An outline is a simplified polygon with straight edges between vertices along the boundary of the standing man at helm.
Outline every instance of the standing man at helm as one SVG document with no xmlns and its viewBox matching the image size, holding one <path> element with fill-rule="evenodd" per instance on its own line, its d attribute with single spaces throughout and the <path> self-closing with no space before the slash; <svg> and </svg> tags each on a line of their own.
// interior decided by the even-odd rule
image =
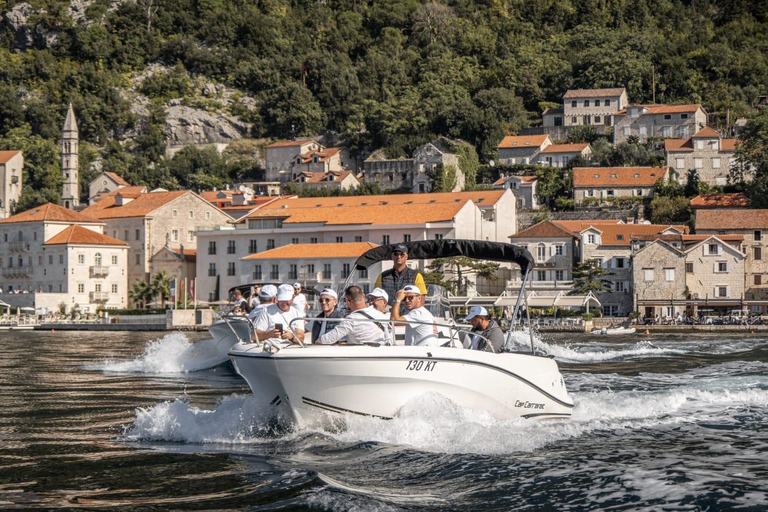
<svg viewBox="0 0 768 512">
<path fill-rule="evenodd" d="M 410 268 L 406 265 L 408 258 L 408 250 L 406 244 L 397 244 L 392 247 L 391 256 L 393 263 L 393 268 L 382 272 L 378 277 L 375 284 L 375 288 L 382 288 L 387 294 L 389 298 L 388 305 L 392 305 L 397 292 L 408 285 L 415 285 L 419 290 L 421 295 L 425 296 L 427 292 L 423 276 L 419 271 Z"/>
</svg>

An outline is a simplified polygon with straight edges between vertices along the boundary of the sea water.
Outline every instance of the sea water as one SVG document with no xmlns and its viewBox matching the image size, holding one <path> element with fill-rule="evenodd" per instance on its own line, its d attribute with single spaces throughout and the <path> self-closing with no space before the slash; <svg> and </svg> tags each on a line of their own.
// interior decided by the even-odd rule
<svg viewBox="0 0 768 512">
<path fill-rule="evenodd" d="M 87 333 L 17 333 L 0 335 L 2 397 L 0 401 L 0 506 L 11 508 L 166 508 L 366 510 L 768 510 L 768 429 L 762 427 L 768 417 L 768 339 L 755 335 L 573 336 L 534 337 L 535 349 L 555 355 L 575 403 L 571 422 L 549 423 L 498 419 L 484 412 L 461 407 L 439 395 L 424 395 L 409 402 L 392 421 L 350 416 L 341 430 L 296 429 L 276 424 L 270 410 L 258 407 L 245 383 L 203 335 L 118 333 L 94 336 Z M 521 346 L 531 345 L 529 337 L 517 339 Z"/>
</svg>

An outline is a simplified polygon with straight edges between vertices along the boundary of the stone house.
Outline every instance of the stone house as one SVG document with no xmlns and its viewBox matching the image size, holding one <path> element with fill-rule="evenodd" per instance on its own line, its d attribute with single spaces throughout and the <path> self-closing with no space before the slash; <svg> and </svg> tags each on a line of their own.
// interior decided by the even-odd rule
<svg viewBox="0 0 768 512">
<path fill-rule="evenodd" d="M 410 180 L 415 162 L 413 158 L 404 159 L 406 158 L 390 159 L 386 158 L 383 150 L 377 150 L 364 160 L 363 165 L 363 182 L 376 184 L 383 190 L 389 190 L 402 188 L 411 185 Z"/>
<path fill-rule="evenodd" d="M 301 198 L 295 197 L 283 198 L 258 208 L 231 226 L 214 227 L 198 231 L 197 272 L 199 290 L 213 290 L 216 280 L 216 276 L 220 276 L 221 290 L 227 289 L 243 281 L 252 279 L 252 273 L 241 267 L 241 258 L 288 245 L 366 243 L 382 244 L 448 238 L 503 241 L 516 230 L 516 200 L 511 191 L 505 190 L 471 192 Z M 423 269 L 426 262 L 411 261 Z M 287 274 L 279 273 L 280 280 L 288 280 Z"/>
<path fill-rule="evenodd" d="M 548 146 L 539 153 L 536 162 L 539 165 L 562 168 L 567 167 L 570 161 L 575 157 L 579 156 L 586 160 L 590 160 L 592 153 L 591 145 L 588 143 L 577 143 L 573 144 L 553 144 Z"/>
<path fill-rule="evenodd" d="M 196 230 L 217 227 L 233 221 L 231 217 L 193 192 L 188 190 L 170 191 L 158 190 L 147 193 L 135 193 L 132 187 L 126 187 L 103 196 L 101 200 L 85 209 L 83 213 L 97 218 L 106 224 L 106 233 L 129 244 L 130 250 L 127 272 L 130 286 L 138 279 L 145 280 L 151 277 L 156 271 L 151 264 L 151 258 L 166 246 L 178 251 L 182 245 L 191 248 L 196 247 Z"/>
<path fill-rule="evenodd" d="M 4 219 L 12 215 L 14 209 L 20 198 L 23 182 L 23 169 L 24 163 L 22 151 L 0 151 L 0 219 Z"/>
<path fill-rule="evenodd" d="M 540 204 L 538 193 L 538 176 L 520 176 L 516 175 L 506 176 L 502 176 L 492 185 L 494 189 L 509 189 L 514 193 L 518 200 L 518 206 L 522 209 L 536 209 Z"/>
<path fill-rule="evenodd" d="M 312 139 L 297 139 L 299 140 L 279 141 L 266 146 L 266 153 L 265 158 L 266 162 L 265 179 L 268 182 L 277 181 L 283 183 L 292 181 L 295 177 L 295 173 L 293 168 L 299 155 L 306 154 L 312 151 L 320 151 L 324 149 L 320 143 Z"/>
<path fill-rule="evenodd" d="M 768 255 L 768 209 L 729 208 L 717 209 L 697 209 L 695 219 L 696 233 L 700 235 L 714 235 L 718 237 L 723 237 L 727 235 L 742 235 L 743 243 L 740 249 L 746 256 L 743 273 L 745 298 L 749 300 L 768 300 L 768 256 L 764 257 L 764 254 Z M 754 306 L 753 311 L 766 313 L 766 305 Z"/>
<path fill-rule="evenodd" d="M 497 147 L 498 151 L 498 159 L 500 164 L 516 165 L 517 164 L 529 164 L 535 162 L 538 154 L 552 144 L 552 141 L 548 135 L 523 135 L 521 136 L 508 136 L 504 137 Z"/>
<path fill-rule="evenodd" d="M 319 189 L 326 188 L 334 190 L 353 190 L 358 188 L 360 183 L 352 171 L 307 172 L 303 171 L 294 179 L 294 183 L 298 184 L 303 188 L 308 188 Z"/>
<path fill-rule="evenodd" d="M 544 116 L 544 126 L 558 126 L 558 121 L 564 126 L 595 125 L 605 125 L 609 126 L 613 124 L 613 114 L 627 106 L 628 100 L 625 88 L 607 88 L 605 89 L 580 89 L 568 90 L 563 97 L 562 119 L 558 119 L 557 115 L 550 114 Z"/>
<path fill-rule="evenodd" d="M 678 182 L 682 184 L 687 183 L 689 170 L 696 170 L 700 181 L 713 185 L 722 186 L 727 184 L 729 171 L 735 161 L 736 139 L 723 139 L 719 133 L 710 127 L 705 127 L 688 139 L 665 139 L 665 152 L 668 166 L 676 172 Z"/>
<path fill-rule="evenodd" d="M 637 250 L 632 256 L 632 279 L 635 304 L 633 309 L 639 311 L 641 315 L 648 318 L 663 317 L 674 317 L 685 308 L 670 304 L 674 300 L 680 301 L 686 299 L 686 256 L 684 251 L 662 240 L 655 240 Z M 666 302 L 671 305 L 662 305 Z"/>
<path fill-rule="evenodd" d="M 94 204 L 102 195 L 107 194 L 123 187 L 130 187 L 130 184 L 120 176 L 113 172 L 103 172 L 89 183 L 89 205 Z"/>
<path fill-rule="evenodd" d="M 614 120 L 613 138 L 615 144 L 627 141 L 631 135 L 638 138 L 640 142 L 644 142 L 651 138 L 679 138 L 686 139 L 706 127 L 707 113 L 699 103 L 690 105 L 629 105 L 613 114 Z"/>
<path fill-rule="evenodd" d="M 340 172 L 345 169 L 345 163 L 342 159 L 342 153 L 341 148 L 323 148 L 322 145 L 319 149 L 315 149 L 297 154 L 294 158 L 291 173 L 292 179 L 294 179 L 303 172 L 312 173 L 319 173 Z"/>
<path fill-rule="evenodd" d="M 458 192 L 464 189 L 465 185 L 465 177 L 459 163 L 459 158 L 457 154 L 453 153 L 450 142 L 441 137 L 416 149 L 413 155 L 414 165 L 412 181 L 412 193 L 427 193 L 432 191 L 432 181 L 426 174 L 438 166 L 442 166 L 444 169 L 453 168 L 455 172 L 456 183 L 452 190 L 446 192 Z"/>
<path fill-rule="evenodd" d="M 573 191 L 573 197 L 577 204 L 582 203 L 587 199 L 594 198 L 601 200 L 619 197 L 637 197 L 641 199 L 652 197 L 657 181 L 667 178 L 668 167 L 576 167 L 572 169 Z"/>
<path fill-rule="evenodd" d="M 686 275 L 686 284 L 692 299 L 714 298 L 719 299 L 731 299 L 735 302 L 744 298 L 745 290 L 745 263 L 747 256 L 731 244 L 720 239 L 716 236 L 711 236 L 686 249 L 685 267 Z"/>
<path fill-rule="evenodd" d="M 543 290 L 570 289 L 573 277 L 573 268 L 579 259 L 578 236 L 571 231 L 562 227 L 551 221 L 542 221 L 516 234 L 509 237 L 511 243 L 527 248 L 534 258 L 535 262 L 530 279 L 530 290 Z"/>
<path fill-rule="evenodd" d="M 98 308 L 119 308 L 127 306 L 127 280 L 125 272 L 128 248 L 126 243 L 103 234 L 104 223 L 91 216 L 49 203 L 0 220 L 0 289 L 0 300 L 15 306 L 31 306 L 56 311 L 62 303 L 68 312 L 77 305 L 81 312 L 94 312 Z"/>
</svg>

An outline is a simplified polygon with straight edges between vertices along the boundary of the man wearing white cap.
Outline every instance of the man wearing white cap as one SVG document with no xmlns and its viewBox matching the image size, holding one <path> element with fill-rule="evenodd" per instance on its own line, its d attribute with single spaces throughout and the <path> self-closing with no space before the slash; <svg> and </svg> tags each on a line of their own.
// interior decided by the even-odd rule
<svg viewBox="0 0 768 512">
<path fill-rule="evenodd" d="M 298 310 L 302 314 L 299 316 L 305 316 L 306 309 L 308 309 L 306 297 L 302 292 L 302 288 L 301 283 L 297 282 L 293 284 L 294 294 L 292 305 L 292 307 Z"/>
<path fill-rule="evenodd" d="M 386 311 L 389 299 L 387 292 L 380 288 L 375 288 L 368 293 L 368 303 L 375 311 L 370 313 L 376 318 L 380 318 L 385 320 L 389 320 L 390 316 Z M 380 323 L 384 330 L 389 344 L 393 344 L 394 340 L 392 335 L 393 331 L 393 326 L 390 321 Z"/>
<path fill-rule="evenodd" d="M 312 343 L 316 343 L 320 336 L 333 329 L 339 322 L 329 321 L 324 320 L 330 318 L 343 318 L 343 316 L 337 307 L 338 297 L 336 292 L 331 289 L 323 289 L 320 294 L 319 303 L 322 311 L 316 318 L 308 323 L 307 328 L 311 330 L 311 334 Z"/>
<path fill-rule="evenodd" d="M 418 324 L 413 324 L 407 323 L 405 333 L 405 345 L 435 346 L 439 346 L 439 341 L 433 315 L 424 307 L 424 299 L 419 288 L 414 285 L 407 285 L 402 289 L 397 291 L 395 299 L 391 311 L 391 319 L 419 322 Z M 402 302 L 405 306 L 406 314 L 400 315 L 400 306 Z"/>
<path fill-rule="evenodd" d="M 323 335 L 317 340 L 321 344 L 334 344 L 345 338 L 348 344 L 378 343 L 386 344 L 384 328 L 380 323 L 366 321 L 376 319 L 377 310 L 370 306 L 366 307 L 366 296 L 360 287 L 354 285 L 347 288 L 344 295 L 349 313 L 344 321 L 340 322 L 334 328 Z"/>
<path fill-rule="evenodd" d="M 504 343 L 504 336 L 502 330 L 495 321 L 491 319 L 489 313 L 484 307 L 478 306 L 474 306 L 470 308 L 469 314 L 465 317 L 465 321 L 469 322 L 473 327 L 473 332 L 477 332 L 480 336 L 474 335 L 469 348 L 473 350 L 479 350 L 499 353 Z"/>
<path fill-rule="evenodd" d="M 260 341 L 272 338 L 280 338 L 296 343 L 304 339 L 303 321 L 290 322 L 295 319 L 303 317 L 303 314 L 291 306 L 294 294 L 294 288 L 290 285 L 284 284 L 277 287 L 276 303 L 269 305 L 261 311 L 254 325 L 255 336 Z"/>
<path fill-rule="evenodd" d="M 270 284 L 260 287 L 257 297 L 258 297 L 258 303 L 254 306 L 249 314 L 249 317 L 252 321 L 256 319 L 264 308 L 276 302 L 277 288 L 276 286 Z"/>
</svg>

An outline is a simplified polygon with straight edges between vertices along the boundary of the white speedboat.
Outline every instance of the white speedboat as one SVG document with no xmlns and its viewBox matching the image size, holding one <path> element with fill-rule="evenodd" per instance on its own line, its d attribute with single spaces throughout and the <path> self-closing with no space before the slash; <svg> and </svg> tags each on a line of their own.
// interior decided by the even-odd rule
<svg viewBox="0 0 768 512">
<path fill-rule="evenodd" d="M 616 335 L 633 334 L 636 332 L 636 328 L 624 327 L 616 327 L 614 328 L 608 328 L 596 329 L 590 332 L 592 334 L 609 335 Z"/>
<path fill-rule="evenodd" d="M 488 412 L 500 418 L 565 419 L 570 417 L 573 404 L 556 363 L 551 357 L 534 353 L 532 340 L 530 353 L 508 352 L 513 335 L 510 331 L 503 352 L 498 354 L 465 349 L 462 344 L 449 340 L 441 347 L 365 345 L 287 345 L 272 339 L 262 343 L 236 343 L 229 353 L 237 372 L 244 377 L 259 402 L 272 405 L 287 419 L 301 425 L 328 421 L 328 415 L 352 414 L 391 419 L 410 400 L 423 394 L 437 393 L 460 405 Z M 406 243 L 412 259 L 428 259 L 461 255 L 487 260 L 515 262 L 522 267 L 523 282 L 513 318 L 517 316 L 533 259 L 527 250 L 510 244 L 461 240 L 441 240 Z M 355 269 L 366 269 L 375 262 L 389 258 L 391 246 L 380 246 L 364 254 L 356 261 Z"/>
</svg>

